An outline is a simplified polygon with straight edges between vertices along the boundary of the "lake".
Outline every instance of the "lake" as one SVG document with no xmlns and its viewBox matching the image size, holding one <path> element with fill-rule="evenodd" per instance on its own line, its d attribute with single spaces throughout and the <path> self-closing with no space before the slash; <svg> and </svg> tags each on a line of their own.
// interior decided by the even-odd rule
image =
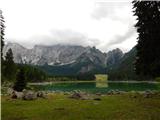
<svg viewBox="0 0 160 120">
<path fill-rule="evenodd" d="M 93 93 L 104 93 L 110 90 L 114 90 L 129 91 L 133 91 L 131 90 L 138 91 L 152 90 L 156 90 L 160 91 L 160 83 L 156 83 L 142 82 L 63 82 L 59 83 L 55 83 L 42 85 L 33 85 L 31 86 L 38 90 L 49 91 L 59 91 L 68 92 L 76 90 L 78 90 Z"/>
</svg>

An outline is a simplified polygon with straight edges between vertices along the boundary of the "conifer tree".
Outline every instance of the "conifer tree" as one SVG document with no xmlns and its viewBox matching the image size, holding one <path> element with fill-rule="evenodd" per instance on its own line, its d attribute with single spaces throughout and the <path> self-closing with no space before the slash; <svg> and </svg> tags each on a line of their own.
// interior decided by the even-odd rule
<svg viewBox="0 0 160 120">
<path fill-rule="evenodd" d="M 138 43 L 136 47 L 137 50 L 136 63 L 135 62 L 136 73 L 142 75 L 148 75 L 151 77 L 155 77 L 160 76 L 160 1 L 139 1 L 135 0 L 131 3 L 133 3 L 134 15 L 137 16 L 137 22 L 135 26 L 137 28 L 138 36 Z"/>
<path fill-rule="evenodd" d="M 1 61 L 1 79 L 3 83 L 4 79 L 4 66 L 5 68 L 4 63 L 3 54 L 4 40 L 3 42 L 4 38 L 4 31 L 5 27 L 4 24 L 4 20 L 1 9 L 0 11 L 0 34 L 1 44 L 0 42 L 1 46 L 1 59 L 0 57 Z"/>
<path fill-rule="evenodd" d="M 8 80 L 13 80 L 15 78 L 16 70 L 16 66 L 13 60 L 13 54 L 11 49 L 10 48 L 6 54 L 5 59 L 4 65 L 5 64 L 4 74 L 6 78 L 10 79 Z"/>
<path fill-rule="evenodd" d="M 5 30 L 4 22 L 4 18 L 2 14 L 2 10 L 0 10 L 0 30 L 2 31 L 0 31 L 1 45 L 1 59 L 3 63 L 3 59 L 2 55 L 3 57 L 3 51 L 2 53 L 4 45 L 4 40 L 3 42 L 4 38 L 4 28 Z"/>
<path fill-rule="evenodd" d="M 26 87 L 26 84 L 25 73 L 23 69 L 22 67 L 21 70 L 20 68 L 16 76 L 16 81 L 14 85 L 13 89 L 20 92 L 21 91 Z"/>
</svg>

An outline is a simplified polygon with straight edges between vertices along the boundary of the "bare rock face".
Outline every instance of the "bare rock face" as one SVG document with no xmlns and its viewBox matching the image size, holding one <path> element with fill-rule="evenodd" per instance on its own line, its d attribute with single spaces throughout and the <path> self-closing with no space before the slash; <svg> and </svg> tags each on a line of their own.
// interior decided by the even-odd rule
<svg viewBox="0 0 160 120">
<path fill-rule="evenodd" d="M 60 65 L 69 64 L 75 61 L 82 53 L 86 52 L 89 48 L 90 47 L 75 46 L 55 45 L 51 46 L 35 45 L 34 48 L 30 49 L 25 48 L 22 46 L 16 43 L 7 43 L 9 44 L 5 45 L 3 52 L 5 57 L 5 55 L 9 48 L 11 48 L 13 52 L 14 57 L 14 61 L 17 63 L 23 63 L 37 65 L 42 65 L 46 64 L 51 65 Z"/>
<path fill-rule="evenodd" d="M 124 55 L 122 51 L 118 48 L 116 49 L 115 49 L 111 51 L 109 51 L 106 55 L 107 62 L 106 60 L 107 63 L 105 64 L 110 65 L 112 65 L 118 63 L 123 56 Z"/>
<path fill-rule="evenodd" d="M 92 71 L 94 69 L 100 68 L 104 68 L 108 66 L 109 65 L 114 64 L 119 61 L 122 57 L 123 56 L 123 52 L 119 49 L 116 49 L 107 53 L 104 53 L 94 47 L 88 47 L 69 45 L 55 45 L 49 46 L 39 45 L 35 45 L 32 49 L 28 49 L 16 43 L 8 43 L 8 44 L 4 46 L 3 52 L 4 56 L 10 47 L 12 49 L 14 57 L 14 61 L 17 63 L 29 64 L 36 65 L 45 65 L 58 66 L 71 65 L 71 67 L 73 66 L 77 66 L 81 65 L 81 67 L 79 69 L 79 73 L 83 73 Z"/>
</svg>

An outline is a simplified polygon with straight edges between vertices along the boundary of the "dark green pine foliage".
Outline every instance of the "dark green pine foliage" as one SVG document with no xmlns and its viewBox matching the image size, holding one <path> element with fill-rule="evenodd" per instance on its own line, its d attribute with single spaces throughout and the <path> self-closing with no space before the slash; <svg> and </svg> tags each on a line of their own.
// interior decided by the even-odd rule
<svg viewBox="0 0 160 120">
<path fill-rule="evenodd" d="M 137 51 L 136 61 L 135 66 L 136 73 L 140 75 L 146 75 L 151 77 L 155 77 L 160 76 L 160 1 L 133 1 L 134 16 L 137 16 L 137 22 L 135 26 L 137 28 L 138 36 L 138 43 L 136 47 Z"/>
<path fill-rule="evenodd" d="M 48 75 L 46 74 L 48 73 L 46 73 L 40 69 L 39 69 L 35 66 L 24 64 L 17 64 L 17 69 L 22 69 L 23 68 L 25 72 L 25 77 L 27 82 L 38 82 L 45 81 L 46 80 Z"/>
<path fill-rule="evenodd" d="M 2 10 L 0 10 L 0 30 L 2 31 L 0 31 L 1 45 L 1 59 L 3 62 L 3 57 L 2 59 L 3 54 L 2 49 L 3 51 L 4 44 L 4 40 L 3 42 L 4 38 L 4 28 L 5 30 L 4 22 L 4 18 L 2 14 Z"/>
<path fill-rule="evenodd" d="M 26 84 L 25 73 L 24 69 L 21 68 L 21 70 L 20 68 L 16 76 L 16 81 L 14 85 L 13 89 L 20 92 L 21 91 L 25 88 L 27 83 Z"/>
<path fill-rule="evenodd" d="M 10 48 L 6 54 L 4 63 L 5 65 L 4 71 L 4 75 L 7 79 L 12 80 L 16 79 L 15 78 L 16 70 L 16 66 L 13 60 L 13 54 L 11 49 Z"/>
<path fill-rule="evenodd" d="M 4 45 L 4 40 L 3 42 L 4 38 L 4 31 L 5 27 L 4 24 L 4 20 L 1 9 L 0 11 L 0 34 L 1 44 L 0 42 L 1 46 L 1 59 L 0 57 L 1 61 L 1 80 L 4 81 L 4 68 L 5 66 L 4 65 L 3 52 L 2 53 Z"/>
</svg>

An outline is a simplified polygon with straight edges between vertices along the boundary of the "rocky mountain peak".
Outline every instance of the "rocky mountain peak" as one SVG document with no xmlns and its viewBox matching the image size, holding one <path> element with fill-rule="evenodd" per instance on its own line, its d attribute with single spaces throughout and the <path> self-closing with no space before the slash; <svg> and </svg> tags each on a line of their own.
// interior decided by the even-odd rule
<svg viewBox="0 0 160 120">
<path fill-rule="evenodd" d="M 69 45 L 54 45 L 50 46 L 40 45 L 35 45 L 32 49 L 28 49 L 16 43 L 10 43 L 4 46 L 4 56 L 10 47 L 12 49 L 14 57 L 14 61 L 17 63 L 22 63 L 36 65 L 43 65 L 60 66 L 69 65 L 76 66 L 81 65 L 80 71 L 82 72 L 91 70 L 92 69 L 100 68 L 104 68 L 109 65 L 117 63 L 122 57 L 123 56 L 123 52 L 119 49 L 118 48 L 108 52 L 109 53 L 104 53 L 95 47 L 88 47 Z"/>
</svg>

